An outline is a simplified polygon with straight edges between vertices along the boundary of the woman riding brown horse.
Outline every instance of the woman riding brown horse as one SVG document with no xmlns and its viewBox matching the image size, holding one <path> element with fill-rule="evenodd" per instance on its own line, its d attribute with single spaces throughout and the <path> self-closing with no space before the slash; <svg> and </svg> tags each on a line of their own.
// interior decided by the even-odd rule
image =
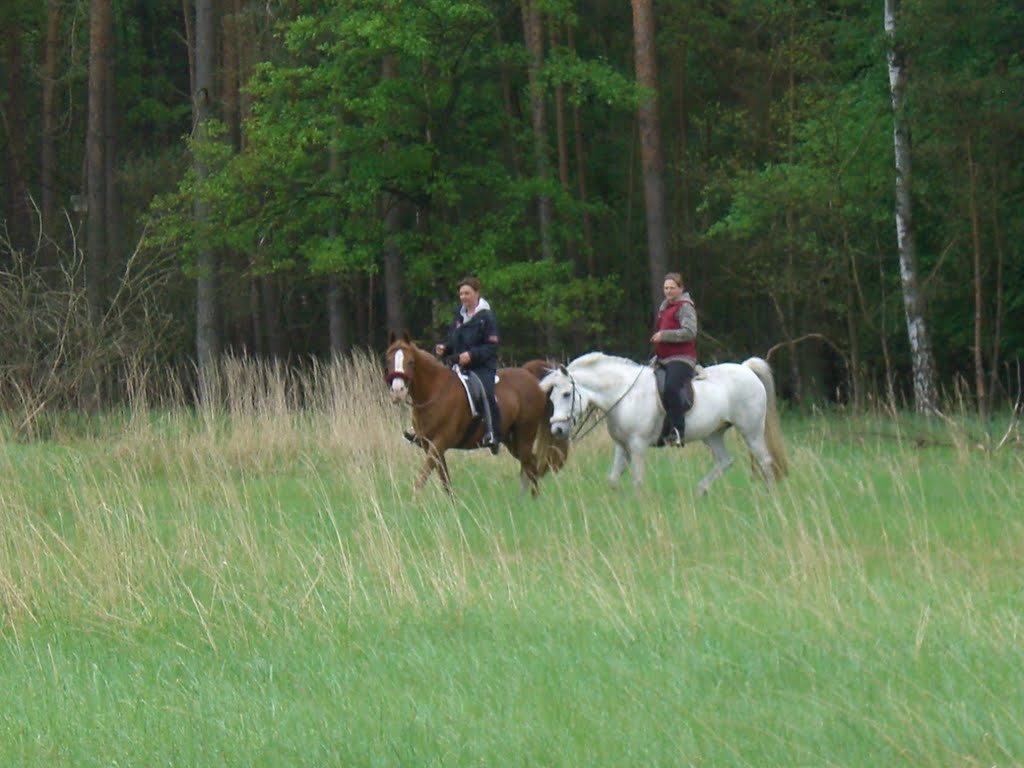
<svg viewBox="0 0 1024 768">
<path fill-rule="evenodd" d="M 423 487 L 431 472 L 436 469 L 445 489 L 454 497 L 445 456 L 447 449 L 473 449 L 481 447 L 485 429 L 479 418 L 472 415 L 466 392 L 457 374 L 426 351 L 416 346 L 405 332 L 401 338 L 392 335 L 386 355 L 387 367 L 386 379 L 394 402 L 410 401 L 416 441 L 428 455 L 415 484 L 417 492 Z M 501 431 L 508 451 L 519 460 L 521 488 L 539 494 L 538 479 L 548 472 L 560 470 L 568 451 L 568 439 L 554 439 L 550 431 L 548 398 L 538 385 L 543 368 L 532 361 L 522 368 L 503 368 L 499 370 L 495 391 L 501 417 Z"/>
</svg>

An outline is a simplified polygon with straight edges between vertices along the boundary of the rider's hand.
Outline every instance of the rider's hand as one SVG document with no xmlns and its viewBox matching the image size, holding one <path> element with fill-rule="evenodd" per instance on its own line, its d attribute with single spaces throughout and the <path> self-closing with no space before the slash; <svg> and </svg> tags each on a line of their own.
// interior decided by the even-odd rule
<svg viewBox="0 0 1024 768">
<path fill-rule="evenodd" d="M 655 343 L 657 343 L 661 341 L 661 332 L 659 331 L 653 334 L 650 340 Z"/>
</svg>

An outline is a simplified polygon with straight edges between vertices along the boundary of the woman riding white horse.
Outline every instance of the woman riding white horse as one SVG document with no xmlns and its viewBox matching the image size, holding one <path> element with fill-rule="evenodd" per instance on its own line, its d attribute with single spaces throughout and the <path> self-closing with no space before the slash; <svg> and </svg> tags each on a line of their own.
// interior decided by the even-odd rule
<svg viewBox="0 0 1024 768">
<path fill-rule="evenodd" d="M 551 371 L 541 380 L 541 388 L 547 393 L 552 404 L 551 431 L 557 438 L 570 436 L 579 418 L 592 407 L 602 413 L 616 447 L 609 480 L 617 486 L 628 461 L 635 489 L 639 490 L 643 485 L 644 462 L 648 450 L 659 438 L 665 417 L 653 368 L 624 358 L 591 352 Z M 767 362 L 754 356 L 741 364 L 726 363 L 705 367 L 703 375 L 693 380 L 694 402 L 686 417 L 687 440 L 703 440 L 714 453 L 715 466 L 697 485 L 698 494 L 706 493 L 711 483 L 733 463 L 723 437 L 730 426 L 735 426 L 748 445 L 754 462 L 767 484 L 786 475 L 787 463 L 776 406 L 773 376 Z"/>
</svg>

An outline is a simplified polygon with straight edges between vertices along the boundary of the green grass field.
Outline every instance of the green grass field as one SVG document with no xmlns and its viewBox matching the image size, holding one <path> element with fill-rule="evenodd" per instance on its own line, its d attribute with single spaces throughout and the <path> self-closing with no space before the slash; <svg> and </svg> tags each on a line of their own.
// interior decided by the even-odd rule
<svg viewBox="0 0 1024 768">
<path fill-rule="evenodd" d="M 711 462 L 703 445 L 652 453 L 643 495 L 608 490 L 610 444 L 602 428 L 576 446 L 563 473 L 543 479 L 540 499 L 519 496 L 518 465 L 504 453 L 449 454 L 457 501 L 451 504 L 434 478 L 417 499 L 411 492 L 421 453 L 399 439 L 404 415 L 385 401 L 379 370 L 355 363 L 319 371 L 299 384 L 235 370 L 225 395 L 230 411 L 215 415 L 141 405 L 131 412 L 51 431 L 44 442 L 0 438 L 0 601 L 0 764 L 15 766 L 1012 766 L 1024 764 L 1024 456 L 1019 438 L 998 448 L 968 421 L 926 423 L 907 417 L 792 416 L 783 420 L 792 472 L 771 494 L 753 480 L 737 440 L 729 443 L 741 460 L 700 500 L 692 490 Z M 301 388 L 307 408 L 290 403 Z"/>
</svg>

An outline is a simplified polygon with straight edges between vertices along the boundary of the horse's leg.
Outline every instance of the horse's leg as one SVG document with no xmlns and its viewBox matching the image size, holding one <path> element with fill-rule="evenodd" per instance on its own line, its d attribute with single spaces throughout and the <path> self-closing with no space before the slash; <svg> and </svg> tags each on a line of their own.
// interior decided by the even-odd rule
<svg viewBox="0 0 1024 768">
<path fill-rule="evenodd" d="M 767 487 L 771 490 L 774 480 L 774 474 L 772 458 L 765 437 L 763 434 L 744 435 L 755 464 Z"/>
<path fill-rule="evenodd" d="M 634 490 L 637 494 L 642 490 L 644 479 L 645 458 L 649 446 L 647 441 L 643 439 L 635 439 L 630 442 L 629 450 L 630 458 L 630 466 Z"/>
<path fill-rule="evenodd" d="M 539 495 L 539 489 L 538 476 L 535 459 L 532 454 L 520 458 L 520 496 L 524 495 L 529 489 L 531 496 L 535 497 Z"/>
<path fill-rule="evenodd" d="M 733 459 L 728 450 L 725 443 L 725 429 L 706 437 L 704 441 L 712 451 L 715 459 L 715 464 L 711 471 L 698 483 L 697 490 L 698 495 L 706 494 L 712 482 L 727 470 L 733 464 Z"/>
<path fill-rule="evenodd" d="M 414 491 L 417 493 L 421 491 L 425 484 L 429 476 L 434 469 L 436 461 L 435 457 L 436 453 L 432 446 L 423 446 L 426 454 L 426 459 L 418 475 L 414 485 Z"/>
<path fill-rule="evenodd" d="M 425 446 L 426 459 L 421 469 L 414 486 L 415 493 L 421 491 L 432 472 L 436 469 L 443 486 L 450 496 L 454 497 L 454 493 L 451 485 L 449 473 L 443 452 L 438 449 L 435 444 L 431 443 Z"/>
<path fill-rule="evenodd" d="M 450 475 L 444 454 L 439 454 L 437 461 L 437 469 L 442 485 L 447 492 L 450 498 L 454 500 L 455 496 L 451 482 Z"/>
<path fill-rule="evenodd" d="M 619 486 L 621 476 L 625 470 L 629 456 L 627 448 L 622 444 L 616 441 L 614 445 L 614 452 L 612 466 L 609 478 L 611 485 L 616 488 Z"/>
<path fill-rule="evenodd" d="M 532 440 L 527 446 L 525 443 L 522 449 L 522 454 L 519 458 L 521 467 L 520 471 L 521 495 L 525 494 L 528 487 L 532 497 L 537 497 L 539 494 L 539 475 L 536 462 L 536 458 L 532 449 Z"/>
<path fill-rule="evenodd" d="M 540 495 L 538 482 L 539 476 L 533 447 L 536 436 L 536 426 L 523 422 L 508 426 L 503 433 L 503 439 L 507 449 L 520 463 L 520 496 L 525 495 L 528 489 L 533 497 Z"/>
</svg>

